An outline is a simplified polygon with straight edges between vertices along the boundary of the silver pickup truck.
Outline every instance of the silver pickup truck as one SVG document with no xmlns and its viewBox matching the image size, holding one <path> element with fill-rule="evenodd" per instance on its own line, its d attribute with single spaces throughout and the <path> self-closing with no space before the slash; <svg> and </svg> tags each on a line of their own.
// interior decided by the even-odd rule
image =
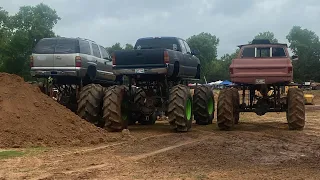
<svg viewBox="0 0 320 180">
<path fill-rule="evenodd" d="M 45 38 L 40 40 L 35 47 L 30 58 L 31 74 L 34 77 L 40 78 L 45 77 L 51 77 L 65 81 L 69 79 L 68 83 L 73 80 L 79 82 L 79 80 L 89 81 L 88 83 L 94 80 L 102 80 L 113 81 L 117 78 L 112 72 L 112 59 L 104 47 L 90 40 L 79 38 L 67 38 L 58 37 L 54 38 Z"/>
</svg>

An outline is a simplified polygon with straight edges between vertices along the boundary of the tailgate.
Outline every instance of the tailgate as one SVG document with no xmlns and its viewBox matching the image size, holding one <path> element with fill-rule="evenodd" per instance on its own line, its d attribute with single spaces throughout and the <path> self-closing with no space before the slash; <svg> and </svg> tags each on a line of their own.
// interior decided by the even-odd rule
<svg viewBox="0 0 320 180">
<path fill-rule="evenodd" d="M 292 66 L 289 59 L 285 58 L 276 58 L 272 59 L 234 59 L 230 67 L 231 68 L 230 70 L 232 74 L 237 75 L 245 75 L 264 76 L 274 76 L 285 75 L 291 72 L 292 70 Z"/>
<path fill-rule="evenodd" d="M 53 67 L 54 65 L 54 51 L 56 43 L 56 39 L 43 39 L 39 41 L 35 47 L 32 54 L 33 58 L 33 66 L 36 67 Z"/>
<path fill-rule="evenodd" d="M 54 67 L 54 55 L 52 54 L 36 54 L 34 53 L 32 54 L 33 58 L 33 67 Z"/>
<path fill-rule="evenodd" d="M 79 56 L 79 50 L 78 41 L 75 39 L 59 39 L 57 42 L 55 49 L 54 56 L 54 66 L 58 68 L 63 67 L 75 67 L 75 58 L 78 54 Z"/>
<path fill-rule="evenodd" d="M 163 65 L 164 63 L 164 49 L 144 49 L 140 50 L 120 51 L 115 51 L 114 56 L 115 54 L 115 63 L 114 65 L 118 66 L 122 66 L 122 65 L 135 67 L 140 66 L 138 67 L 143 67 L 155 65 Z"/>
</svg>

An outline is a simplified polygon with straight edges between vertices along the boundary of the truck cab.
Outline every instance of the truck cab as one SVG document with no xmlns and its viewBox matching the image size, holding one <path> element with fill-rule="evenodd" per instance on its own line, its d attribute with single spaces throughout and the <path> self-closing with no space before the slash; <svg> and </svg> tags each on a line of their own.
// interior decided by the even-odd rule
<svg viewBox="0 0 320 180">
<path fill-rule="evenodd" d="M 235 83 L 242 84 L 286 84 L 292 82 L 293 78 L 293 69 L 291 59 L 289 55 L 287 44 L 272 43 L 268 40 L 254 39 L 251 44 L 247 44 L 238 46 L 240 49 L 237 58 L 233 59 L 231 64 L 229 68 L 231 81 Z M 298 57 L 294 56 L 291 58 L 295 59 Z"/>
</svg>

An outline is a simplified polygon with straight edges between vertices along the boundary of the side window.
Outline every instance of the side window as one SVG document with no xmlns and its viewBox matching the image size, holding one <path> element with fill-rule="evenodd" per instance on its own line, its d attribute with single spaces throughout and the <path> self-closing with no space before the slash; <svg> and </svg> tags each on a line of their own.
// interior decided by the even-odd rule
<svg viewBox="0 0 320 180">
<path fill-rule="evenodd" d="M 99 46 L 101 51 L 102 57 L 102 58 L 106 59 L 104 58 L 110 58 L 110 56 L 107 51 L 103 46 Z"/>
<path fill-rule="evenodd" d="M 183 41 L 186 48 L 187 53 L 190 53 L 191 55 L 191 50 L 189 46 L 186 41 Z"/>
<path fill-rule="evenodd" d="M 183 42 L 180 38 L 179 41 L 181 48 L 181 52 L 185 54 L 186 52 L 187 54 L 187 51 Z"/>
<path fill-rule="evenodd" d="M 101 58 L 100 52 L 99 48 L 97 44 L 92 43 L 93 55 L 99 58 Z"/>
<path fill-rule="evenodd" d="M 85 54 L 91 55 L 91 51 L 89 42 L 88 41 L 80 40 L 79 39 L 80 53 Z"/>
</svg>

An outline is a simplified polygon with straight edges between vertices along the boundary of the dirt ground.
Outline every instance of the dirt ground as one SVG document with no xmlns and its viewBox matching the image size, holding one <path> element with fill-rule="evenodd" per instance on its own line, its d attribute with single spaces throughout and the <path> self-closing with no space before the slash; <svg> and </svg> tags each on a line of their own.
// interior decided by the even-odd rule
<svg viewBox="0 0 320 180">
<path fill-rule="evenodd" d="M 53 146 L 87 146 L 93 144 L 100 144 L 100 143 L 113 141 L 115 139 L 109 134 L 107 135 L 104 131 L 85 121 L 69 110 L 41 92 L 38 87 L 32 85 L 27 83 L 20 77 L 16 75 L 4 73 L 0 73 L 0 148 L 22 147 Z"/>
<path fill-rule="evenodd" d="M 252 113 L 241 114 L 240 123 L 233 131 L 219 131 L 215 123 L 208 126 L 200 126 L 194 125 L 192 131 L 187 133 L 173 133 L 165 121 L 159 121 L 155 126 L 144 126 L 138 125 L 130 127 L 130 133 L 113 133 L 112 136 L 118 136 L 118 141 L 83 147 L 66 147 L 23 149 L 12 149 L 26 153 L 17 157 L 0 159 L 0 179 L 129 179 L 194 179 L 198 180 L 211 179 L 320 179 L 320 111 L 307 107 L 306 124 L 304 131 L 288 131 L 284 113 L 272 113 L 259 117 Z"/>
</svg>

